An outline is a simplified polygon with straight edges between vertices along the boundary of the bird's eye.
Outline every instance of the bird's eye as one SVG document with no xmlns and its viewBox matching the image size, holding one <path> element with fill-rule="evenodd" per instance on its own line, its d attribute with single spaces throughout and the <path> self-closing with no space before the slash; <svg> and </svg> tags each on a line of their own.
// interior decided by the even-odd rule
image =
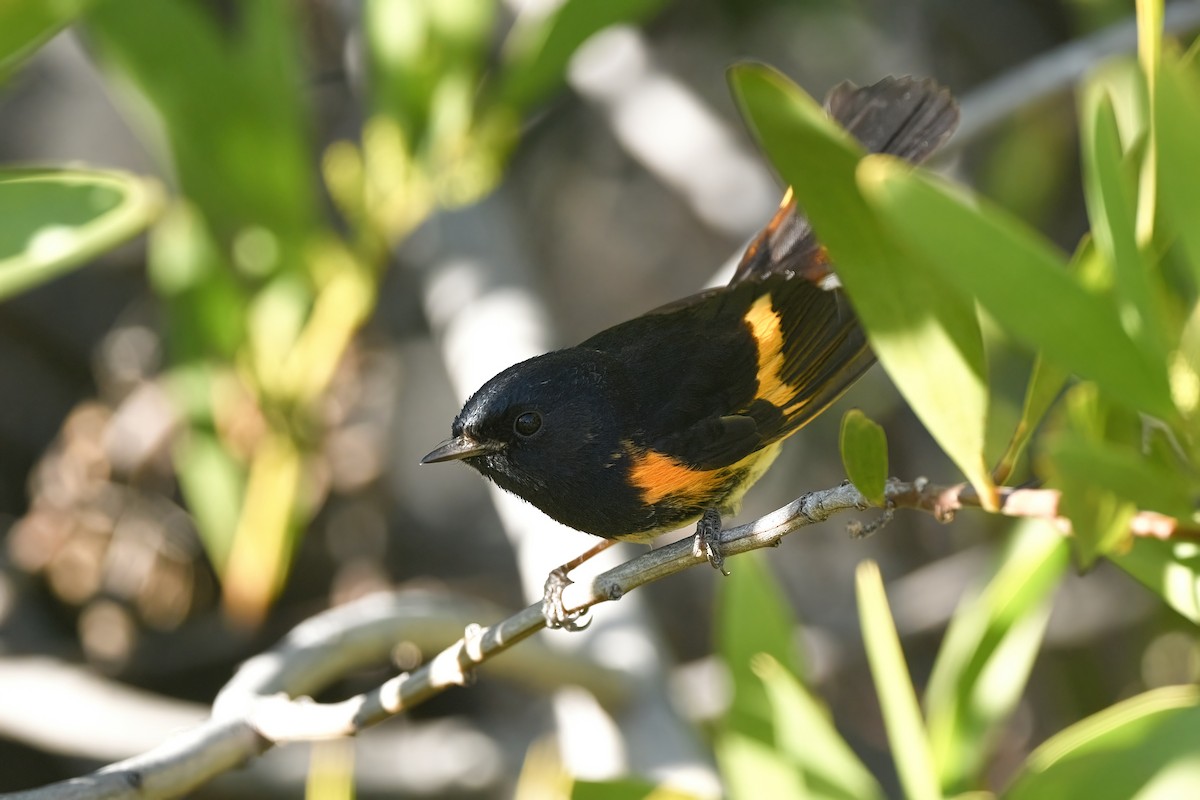
<svg viewBox="0 0 1200 800">
<path fill-rule="evenodd" d="M 514 429 L 516 433 L 524 437 L 532 436 L 540 429 L 542 422 L 541 415 L 536 412 L 526 412 L 519 415 L 514 422 Z"/>
</svg>

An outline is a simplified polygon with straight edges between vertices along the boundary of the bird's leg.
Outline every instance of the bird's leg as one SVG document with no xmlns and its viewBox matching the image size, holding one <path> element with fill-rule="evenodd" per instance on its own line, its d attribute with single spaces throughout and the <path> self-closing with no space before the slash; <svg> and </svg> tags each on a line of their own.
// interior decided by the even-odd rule
<svg viewBox="0 0 1200 800">
<path fill-rule="evenodd" d="M 548 574 L 545 584 L 542 611 L 547 627 L 554 629 L 562 628 L 572 632 L 584 630 L 591 623 L 586 611 L 567 612 L 562 599 L 565 588 L 573 583 L 568 576 L 570 572 L 614 544 L 615 540 L 604 539 L 581 555 L 557 567 Z"/>
<path fill-rule="evenodd" d="M 713 508 L 708 508 L 697 524 L 693 544 L 693 553 L 698 556 L 706 557 L 712 567 L 720 571 L 724 575 L 728 577 L 729 573 L 724 567 L 724 555 L 721 547 L 720 536 L 722 524 L 719 512 Z"/>
</svg>

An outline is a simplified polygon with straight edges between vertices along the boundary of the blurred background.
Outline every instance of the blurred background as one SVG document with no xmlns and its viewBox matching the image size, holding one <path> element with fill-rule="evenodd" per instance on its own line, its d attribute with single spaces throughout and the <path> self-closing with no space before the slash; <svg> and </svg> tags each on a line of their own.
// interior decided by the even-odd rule
<svg viewBox="0 0 1200 800">
<path fill-rule="evenodd" d="M 1038 56 L 1128 19 L 1134 4 L 1117 0 L 859 0 L 705 0 L 614 3 L 601 21 L 579 12 L 554 37 L 537 28 L 557 3 L 488 0 L 270 3 L 98 1 L 6 78 L 0 90 L 0 164 L 79 163 L 158 177 L 171 197 L 153 230 L 81 269 L 0 303 L 0 665 L 0 791 L 66 778 L 156 743 L 174 728 L 197 721 L 236 666 L 315 612 L 382 590 L 408 590 L 485 624 L 532 601 L 547 571 L 589 544 L 545 529 L 510 501 L 497 506 L 480 477 L 461 466 L 418 467 L 419 458 L 445 436 L 465 394 L 507 363 L 590 334 L 708 285 L 771 213 L 782 190 L 738 119 L 724 71 L 742 58 L 773 64 L 818 98 L 843 79 L 866 84 L 888 74 L 930 75 L 962 98 Z M 565 645 L 559 674 L 545 679 L 489 674 L 355 740 L 354 772 L 361 797 L 508 797 L 548 762 L 595 777 L 680 770 L 712 790 L 703 731 L 728 702 L 712 641 L 720 575 L 695 568 L 596 611 L 593 632 L 541 634 Z M 854 616 L 853 568 L 864 557 L 880 561 L 917 686 L 925 682 L 948 616 L 1010 533 L 1010 524 L 965 512 L 950 526 L 905 513 L 869 540 L 852 540 L 841 517 L 793 536 L 767 559 L 801 622 L 810 678 L 842 733 L 890 791 L 897 790 Z M 987 771 L 996 787 L 1034 746 L 1064 725 L 1141 689 L 1196 679 L 1200 654 L 1187 627 L 1125 576 L 1104 565 L 1063 582 L 1031 683 Z M 1012 210 L 1070 251 L 1085 230 L 1072 93 L 1012 97 L 999 124 L 973 130 L 935 165 Z M 748 497 L 741 521 L 844 479 L 836 440 L 842 412 L 860 406 L 888 431 L 892 475 L 951 483 L 960 479 L 876 367 L 835 407 L 792 439 L 778 464 Z M 290 746 L 195 796 L 298 796 L 306 777 L 307 748 Z M 998 443 L 1018 414 L 1029 357 L 990 340 Z M 340 698 L 419 661 L 462 633 L 451 614 L 437 634 L 400 644 L 387 663 L 338 684 L 321 697 Z M 69 696 L 63 686 L 87 687 L 112 704 L 106 728 L 88 730 L 76 706 L 36 714 L 17 700 Z M 622 706 L 649 675 L 658 717 L 630 720 Z M 590 701 L 560 686 L 600 663 Z M 570 727 L 582 727 L 585 746 L 572 756 Z M 126 743 L 110 727 L 140 732 Z"/>
</svg>

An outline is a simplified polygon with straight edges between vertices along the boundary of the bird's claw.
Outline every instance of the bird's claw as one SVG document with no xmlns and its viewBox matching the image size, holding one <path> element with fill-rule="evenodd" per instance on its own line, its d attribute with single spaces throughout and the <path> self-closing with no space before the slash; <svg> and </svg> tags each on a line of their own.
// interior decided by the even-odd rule
<svg viewBox="0 0 1200 800">
<path fill-rule="evenodd" d="M 725 560 L 720 540 L 721 526 L 721 519 L 719 513 L 713 509 L 707 509 L 697 524 L 696 531 L 693 541 L 693 553 L 699 557 L 705 557 L 713 568 L 719 571 L 727 577 L 730 573 L 724 566 Z"/>
<path fill-rule="evenodd" d="M 584 631 L 591 623 L 591 617 L 587 609 L 569 612 L 565 607 L 563 600 L 564 589 L 573 583 L 569 578 L 566 571 L 561 567 L 553 570 L 549 573 L 545 582 L 542 612 L 547 627 L 551 629 L 561 629 L 571 632 Z"/>
</svg>

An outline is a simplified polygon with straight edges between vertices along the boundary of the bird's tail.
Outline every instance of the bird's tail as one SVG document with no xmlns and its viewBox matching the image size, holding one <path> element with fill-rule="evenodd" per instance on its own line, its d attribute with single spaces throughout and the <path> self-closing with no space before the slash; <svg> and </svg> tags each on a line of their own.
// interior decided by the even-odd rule
<svg viewBox="0 0 1200 800">
<path fill-rule="evenodd" d="M 915 163 L 925 160 L 951 135 L 959 120 L 958 106 L 949 91 L 929 79 L 888 77 L 870 86 L 860 87 L 844 81 L 829 92 L 824 106 L 829 116 L 855 137 L 868 152 L 891 154 Z M 789 188 L 774 217 L 747 247 L 731 282 L 785 272 L 797 273 L 815 283 L 823 281 L 832 270 L 826 251 L 817 240 L 807 218 L 799 213 Z"/>
</svg>

